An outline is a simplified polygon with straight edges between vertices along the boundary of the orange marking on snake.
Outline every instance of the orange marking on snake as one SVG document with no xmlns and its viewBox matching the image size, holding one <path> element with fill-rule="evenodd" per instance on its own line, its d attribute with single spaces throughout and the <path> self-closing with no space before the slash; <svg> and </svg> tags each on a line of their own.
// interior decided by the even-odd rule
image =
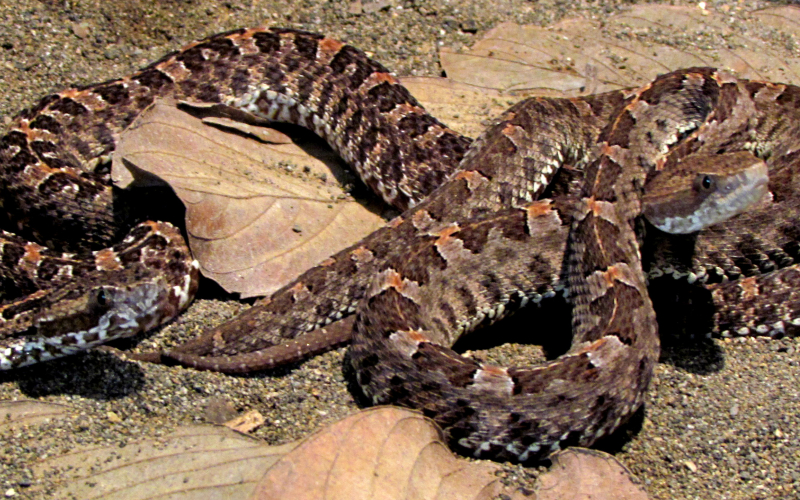
<svg viewBox="0 0 800 500">
<path fill-rule="evenodd" d="M 590 197 L 585 199 L 587 206 L 587 210 L 591 212 L 593 216 L 598 217 L 602 211 L 602 207 L 601 203 L 596 200 L 593 195 Z"/>
<path fill-rule="evenodd" d="M 617 281 L 620 281 L 620 277 L 624 274 L 619 270 L 617 266 L 610 266 L 606 271 L 602 273 L 604 280 L 609 287 L 613 287 Z"/>
<path fill-rule="evenodd" d="M 479 172 L 474 170 L 465 170 L 458 173 L 453 179 L 459 180 L 463 180 L 467 182 L 467 187 L 470 191 L 474 191 L 475 188 L 482 183 L 486 182 L 489 180 L 483 175 Z"/>
<path fill-rule="evenodd" d="M 438 237 L 435 245 L 441 245 L 446 243 L 450 240 L 452 235 L 459 232 L 461 228 L 458 224 L 453 224 L 442 229 L 436 234 Z"/>
<path fill-rule="evenodd" d="M 744 297 L 749 299 L 758 296 L 759 292 L 758 282 L 755 277 L 748 277 L 740 280 L 739 285 L 744 295 Z"/>
<path fill-rule="evenodd" d="M 28 243 L 25 247 L 25 253 L 22 259 L 28 262 L 34 264 L 38 263 L 41 257 L 40 251 L 41 247 L 34 243 Z"/>
<path fill-rule="evenodd" d="M 509 123 L 503 128 L 502 133 L 507 136 L 511 135 L 514 133 L 517 127 L 514 125 L 510 123 Z"/>
<path fill-rule="evenodd" d="M 330 55 L 332 55 L 340 51 L 343 46 L 344 48 L 344 43 L 328 38 L 324 38 L 319 41 L 318 47 L 320 52 Z"/>
<path fill-rule="evenodd" d="M 401 332 L 406 334 L 410 340 L 420 343 L 425 342 L 430 342 L 430 338 L 422 334 L 422 332 L 417 330 L 408 330 Z"/>
<path fill-rule="evenodd" d="M 377 72 L 370 75 L 369 81 L 375 85 L 382 83 L 399 84 L 398 80 L 390 74 L 385 72 Z"/>
<path fill-rule="evenodd" d="M 362 246 L 353 250 L 351 253 L 353 256 L 360 260 L 369 258 L 373 255 L 371 251 L 366 248 Z"/>
<path fill-rule="evenodd" d="M 75 100 L 79 98 L 87 92 L 84 90 L 80 90 L 73 88 L 71 88 L 66 90 L 59 93 L 59 97 L 60 96 L 64 98 L 69 98 Z"/>
<path fill-rule="evenodd" d="M 122 270 L 123 268 L 115 252 L 111 248 L 98 251 L 95 255 L 95 262 L 98 269 L 113 270 Z"/>
<path fill-rule="evenodd" d="M 552 200 L 547 200 L 537 201 L 532 203 L 525 208 L 527 212 L 529 218 L 533 218 L 542 216 L 550 214 L 552 211 Z"/>
<path fill-rule="evenodd" d="M 488 374 L 495 376 L 509 376 L 506 368 L 501 366 L 493 365 L 484 365 L 480 368 Z"/>
<path fill-rule="evenodd" d="M 393 288 L 399 292 L 402 292 L 405 288 L 405 282 L 400 274 L 393 270 L 389 270 L 386 274 L 386 277 L 384 282 L 387 288 Z"/>
<path fill-rule="evenodd" d="M 431 218 L 429 213 L 425 210 L 417 210 L 412 216 L 411 220 L 415 227 L 419 227 L 423 225 Z"/>
</svg>

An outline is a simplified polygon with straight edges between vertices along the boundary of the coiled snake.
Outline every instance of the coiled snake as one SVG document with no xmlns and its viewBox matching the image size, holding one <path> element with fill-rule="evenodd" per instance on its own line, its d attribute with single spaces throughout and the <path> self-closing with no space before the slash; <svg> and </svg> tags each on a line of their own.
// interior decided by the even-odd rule
<svg viewBox="0 0 800 500">
<path fill-rule="evenodd" d="M 741 81 L 701 68 L 669 74 L 642 89 L 571 99 L 532 99 L 511 108 L 474 145 L 429 116 L 388 71 L 353 48 L 314 34 L 278 29 L 252 29 L 221 34 L 193 44 L 125 78 L 51 95 L 18 117 L 0 143 L 0 166 L 7 182 L 2 194 L 3 205 L 22 236 L 79 254 L 62 255 L 8 233 L 3 243 L 4 278 L 23 298 L 4 306 L 0 367 L 12 368 L 54 357 L 157 325 L 186 305 L 196 288 L 196 267 L 170 226 L 149 222 L 135 226 L 119 245 L 87 255 L 86 251 L 115 241 L 130 223 L 117 208 L 105 161 L 123 129 L 157 97 L 220 103 L 265 117 L 306 125 L 325 138 L 388 203 L 410 211 L 351 248 L 337 254 L 240 317 L 168 355 L 195 367 L 235 372 L 271 367 L 270 347 L 351 314 L 360 303 L 352 356 L 362 388 L 376 402 L 393 402 L 419 408 L 442 424 L 455 446 L 477 455 L 530 460 L 568 443 L 587 444 L 617 426 L 640 405 L 658 350 L 653 313 L 644 286 L 634 230 L 645 180 L 654 182 L 645 203 L 669 230 L 720 201 L 696 194 L 731 180 L 751 194 L 724 208 L 721 218 L 742 210 L 763 190 L 764 159 L 782 158 L 789 153 L 775 138 L 786 132 L 753 120 L 762 106 L 798 93 L 791 87 Z M 481 366 L 446 349 L 458 336 L 528 304 L 554 295 L 566 273 L 576 309 L 574 347 L 565 357 L 532 370 Z M 671 180 L 660 180 L 661 172 L 690 174 L 688 199 L 675 198 Z M 562 273 L 563 253 L 573 218 L 568 270 Z M 574 177 L 589 165 L 584 188 Z M 300 338 L 289 348 L 314 351 Z M 666 191 L 672 204 L 659 204 Z"/>
</svg>

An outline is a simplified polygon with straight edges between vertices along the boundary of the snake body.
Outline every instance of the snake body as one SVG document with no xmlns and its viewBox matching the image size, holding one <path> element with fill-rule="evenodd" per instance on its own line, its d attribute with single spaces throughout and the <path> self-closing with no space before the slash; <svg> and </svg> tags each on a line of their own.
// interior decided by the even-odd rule
<svg viewBox="0 0 800 500">
<path fill-rule="evenodd" d="M 432 118 L 387 70 L 350 46 L 313 34 L 289 29 L 240 29 L 198 41 L 126 77 L 50 95 L 16 117 L 0 141 L 0 173 L 5 181 L 0 190 L 0 197 L 7 219 L 8 238 L 0 238 L 3 264 L 0 273 L 9 302 L 0 309 L 0 369 L 10 369 L 57 357 L 118 337 L 132 335 L 166 321 L 188 305 L 196 290 L 197 268 L 181 239 L 170 232 L 170 251 L 148 253 L 147 268 L 160 272 L 158 296 L 173 295 L 174 300 L 157 300 L 158 310 L 130 318 L 125 328 L 89 327 L 70 331 L 69 321 L 79 324 L 97 322 L 96 299 L 115 287 L 117 301 L 136 293 L 126 284 L 143 277 L 111 245 L 121 240 L 134 222 L 127 217 L 123 193 L 112 187 L 108 160 L 122 132 L 140 113 L 159 98 L 219 104 L 264 118 L 291 122 L 311 128 L 330 143 L 384 200 L 403 210 L 418 201 L 455 169 L 470 142 Z M 59 331 L 37 326 L 52 315 L 51 298 L 67 281 L 72 295 L 82 297 L 66 312 L 63 301 L 58 316 L 70 316 Z M 60 348 L 61 338 L 69 339 L 69 348 Z M 22 308 L 31 320 L 20 321 Z M 99 280 L 107 287 L 102 289 L 94 283 Z M 92 272 L 106 278 L 88 277 Z M 55 251 L 40 251 L 43 245 Z"/>
<path fill-rule="evenodd" d="M 641 212 L 643 183 L 663 169 L 671 173 L 697 158 L 743 153 L 763 173 L 764 161 L 788 153 L 781 146 L 757 137 L 765 127 L 738 110 L 751 103 L 753 110 L 788 87 L 741 81 L 701 68 L 668 74 L 643 89 L 570 99 L 531 99 L 512 107 L 473 145 L 431 117 L 388 72 L 355 49 L 315 34 L 279 29 L 250 29 L 225 33 L 196 42 L 125 78 L 54 94 L 20 115 L 0 142 L 0 169 L 9 183 L 2 193 L 3 206 L 23 237 L 77 252 L 92 272 L 126 271 L 118 249 L 88 251 L 114 242 L 131 224 L 115 209 L 105 158 L 112 152 L 121 131 L 158 97 L 223 104 L 264 118 L 301 123 L 324 137 L 386 201 L 408 211 L 387 226 L 311 270 L 240 317 L 168 355 L 191 366 L 235 372 L 269 368 L 276 362 L 265 353 L 277 344 L 351 315 L 358 308 L 352 358 L 362 388 L 376 402 L 392 402 L 419 408 L 442 424 L 454 446 L 479 456 L 531 460 L 569 443 L 588 444 L 618 426 L 640 405 L 658 352 L 654 315 L 646 293 L 634 227 Z M 72 351 L 58 349 L 59 339 L 41 348 L 41 338 L 75 338 L 71 350 L 152 326 L 169 316 L 148 306 L 141 317 L 124 316 L 129 328 L 118 334 L 88 323 L 105 315 L 109 289 L 88 288 L 89 279 L 68 280 L 76 300 L 35 303 L 38 296 L 57 297 L 63 287 L 20 288 L 22 298 L 0 309 L 7 322 L 0 354 L 0 367 L 13 368 Z M 515 369 L 483 366 L 448 350 L 457 337 L 519 308 L 556 295 L 566 274 L 575 303 L 575 343 L 569 354 L 541 367 Z M 150 294 L 172 314 L 189 302 L 197 272 L 184 248 L 148 261 L 148 265 L 178 280 L 160 282 L 162 292 L 145 292 L 114 286 L 115 300 Z M 48 257 L 37 245 L 10 235 L 3 248 L 3 262 L 30 263 L 29 282 L 58 259 L 72 259 L 73 254 Z M 14 327 L 21 309 L 33 311 L 25 328 Z M 561 268 L 571 226 L 569 265 Z M 292 349 L 314 351 L 297 338 Z M 59 318 L 69 331 L 88 332 L 77 335 L 57 329 Z M 136 242 L 137 225 L 123 243 Z M 785 133 L 774 126 L 767 137 Z"/>
<path fill-rule="evenodd" d="M 501 209 L 487 215 L 473 213 L 462 219 L 429 210 L 424 219 L 417 212 L 410 216 L 431 238 L 407 250 L 407 255 L 390 261 L 357 310 L 356 331 L 350 353 L 360 386 L 374 403 L 393 403 L 420 409 L 442 426 L 453 447 L 474 456 L 526 462 L 536 460 L 568 445 L 588 446 L 626 421 L 641 405 L 660 351 L 655 315 L 647 292 L 636 235 L 647 180 L 685 168 L 685 159 L 701 151 L 703 125 L 714 118 L 713 110 L 720 89 L 707 84 L 722 83 L 724 77 L 707 69 L 692 69 L 664 76 L 626 96 L 598 138 L 598 157 L 589 159 L 583 183 L 568 212 L 552 206 L 548 199 Z M 537 288 L 547 284 L 552 270 L 542 266 L 540 248 L 561 248 L 564 228 L 570 227 L 566 273 L 574 309 L 572 350 L 547 364 L 531 367 L 504 367 L 489 365 L 459 355 L 449 347 L 478 323 L 496 320 L 536 295 Z M 515 109 L 499 124 L 487 132 L 463 162 L 460 176 L 471 180 L 461 190 L 496 192 L 502 190 L 502 175 L 488 170 L 482 152 L 511 141 L 517 149 L 537 140 L 535 128 L 528 134 L 518 129 L 523 110 Z M 468 294 L 476 310 L 458 309 L 452 296 Z M 767 166 L 746 153 L 758 174 L 765 181 Z M 756 192 L 751 202 L 763 195 L 765 182 L 743 183 Z M 566 146 L 554 156 L 575 159 L 576 151 Z M 472 277 L 467 284 L 457 278 L 466 273 Z M 719 216 L 732 215 L 738 208 Z"/>
</svg>

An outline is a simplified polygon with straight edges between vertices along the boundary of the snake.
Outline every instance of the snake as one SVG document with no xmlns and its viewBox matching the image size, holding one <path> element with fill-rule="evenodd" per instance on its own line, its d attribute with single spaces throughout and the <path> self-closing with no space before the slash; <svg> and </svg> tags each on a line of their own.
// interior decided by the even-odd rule
<svg viewBox="0 0 800 500">
<path fill-rule="evenodd" d="M 663 215 L 662 230 L 693 232 L 748 208 L 764 189 L 765 160 L 776 149 L 745 141 L 747 125 L 732 104 L 751 84 L 702 67 L 667 74 L 644 88 L 569 99 L 535 98 L 512 107 L 474 144 L 431 117 L 386 69 L 351 46 L 311 33 L 275 28 L 234 30 L 197 41 L 124 78 L 55 93 L 17 116 L 0 142 L 0 172 L 7 181 L 0 198 L 14 231 L 4 233 L 2 261 L 11 266 L 2 276 L 21 297 L 1 306 L 0 369 L 16 368 L 61 356 L 162 324 L 187 305 L 196 289 L 198 267 L 169 224 L 128 220 L 118 201 L 125 197 L 110 181 L 108 159 L 125 128 L 159 97 L 219 104 L 264 118 L 304 125 L 323 137 L 386 202 L 407 211 L 384 228 L 315 267 L 235 320 L 235 336 L 227 326 L 167 355 L 190 366 L 234 372 L 269 368 L 263 350 L 351 315 L 357 334 L 351 352 L 360 385 L 375 403 L 390 402 L 419 408 L 442 425 L 455 447 L 479 456 L 527 461 L 573 441 L 584 445 L 619 426 L 640 404 L 658 352 L 654 315 L 646 293 L 633 223 L 652 207 L 651 222 Z M 567 280 L 576 305 L 574 350 L 546 366 L 517 370 L 479 365 L 447 350 L 456 338 L 520 308 L 555 295 Z M 500 393 L 540 393 L 545 401 L 502 412 L 505 422 L 478 409 Z M 552 387 L 573 382 L 594 396 L 595 406 L 582 406 L 592 419 L 549 403 L 566 398 Z M 645 178 L 661 179 L 660 171 L 689 173 L 691 197 L 676 201 L 671 179 L 641 198 Z M 732 204 L 702 194 L 703 209 L 696 205 L 698 190 L 718 193 L 731 178 L 749 193 Z M 632 143 L 657 145 L 655 155 L 622 160 L 611 151 L 626 151 Z M 630 185 L 618 190 L 611 177 L 576 195 L 585 168 L 587 178 L 619 175 Z M 620 303 L 612 319 L 592 308 L 595 302 Z M 618 320 L 629 327 L 625 333 L 606 334 L 603 322 Z M 636 124 L 637 111 L 653 108 L 648 127 Z M 607 220 L 622 234 L 617 241 L 599 230 Z M 585 261 L 602 270 L 602 280 L 583 270 Z M 463 388 L 477 392 L 475 397 L 455 396 Z M 557 416 L 552 427 L 542 424 L 542 416 Z M 561 269 L 566 247 L 570 247 L 570 264 Z M 623 288 L 639 299 L 631 308 Z M 577 217 L 575 208 L 584 205 L 592 208 Z M 613 365 L 614 350 L 627 353 Z M 587 370 L 601 373 L 587 383 Z M 636 373 L 629 366 L 638 357 Z M 730 165 L 743 168 L 732 175 Z"/>
<path fill-rule="evenodd" d="M 394 404 L 419 409 L 440 425 L 454 450 L 476 457 L 525 462 L 537 461 L 567 446 L 589 446 L 618 428 L 642 405 L 660 351 L 656 319 L 641 264 L 637 226 L 642 213 L 653 212 L 651 223 L 677 233 L 692 233 L 750 207 L 766 193 L 767 166 L 747 152 L 716 153 L 713 161 L 703 155 L 707 122 L 714 122 L 719 88 L 707 88 L 708 81 L 723 85 L 727 77 L 705 69 L 690 69 L 663 76 L 626 96 L 598 137 L 598 156 L 585 166 L 585 175 L 569 211 L 559 211 L 548 199 L 455 221 L 438 212 L 424 220 L 425 229 L 434 239 L 405 250 L 411 255 L 389 261 L 356 311 L 355 332 L 349 353 L 359 385 L 373 404 Z M 529 244 L 552 238 L 569 226 L 565 271 L 573 309 L 572 349 L 554 360 L 537 366 L 505 367 L 484 363 L 459 354 L 450 347 L 479 323 L 496 321 L 534 297 L 537 288 L 551 276 Z M 487 160 L 481 156 L 489 138 L 505 144 L 504 135 L 521 147 L 525 134 L 535 141 L 536 129 L 521 133 L 522 109 L 516 109 L 461 163 L 465 167 L 475 165 L 471 189 L 502 190 L 502 175 L 487 170 Z M 470 299 L 477 303 L 477 312 L 456 311 L 447 298 L 460 288 L 458 276 L 470 273 Z M 727 174 L 713 180 L 702 166 L 710 161 Z M 419 259 L 431 266 L 438 259 L 440 273 L 421 274 Z M 555 156 L 574 159 L 579 153 L 566 144 Z M 671 192 L 684 174 L 693 180 L 686 189 Z M 420 248 L 436 248 L 436 259 Z"/>
<path fill-rule="evenodd" d="M 131 336 L 169 320 L 188 305 L 197 289 L 198 269 L 180 235 L 167 224 L 136 220 L 126 206 L 127 193 L 112 185 L 109 160 L 124 129 L 158 99 L 220 104 L 270 119 L 293 122 L 311 128 L 328 141 L 384 200 L 402 210 L 418 201 L 453 170 L 471 142 L 432 118 L 386 69 L 352 47 L 316 34 L 284 29 L 255 28 L 226 32 L 191 44 L 124 78 L 66 90 L 47 96 L 15 117 L 0 140 L 0 173 L 5 181 L 0 191 L 5 230 L 0 241 L 3 265 L 0 271 L 5 298 L 0 313 L 0 369 L 11 369 L 66 355 L 120 337 Z M 418 132 L 424 135 L 411 143 L 394 139 Z M 135 305 L 146 294 L 148 304 Z M 150 235 L 141 234 L 143 228 L 155 231 Z"/>
</svg>

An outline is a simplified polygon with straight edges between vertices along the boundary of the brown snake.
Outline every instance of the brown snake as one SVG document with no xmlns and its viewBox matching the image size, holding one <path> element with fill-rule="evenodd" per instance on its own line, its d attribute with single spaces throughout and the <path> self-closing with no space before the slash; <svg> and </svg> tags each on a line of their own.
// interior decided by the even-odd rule
<svg viewBox="0 0 800 500">
<path fill-rule="evenodd" d="M 703 153 L 705 121 L 714 119 L 713 107 L 720 89 L 705 85 L 724 79 L 706 68 L 669 74 L 626 96 L 599 137 L 599 158 L 590 160 L 573 214 L 560 211 L 547 200 L 454 220 L 443 214 L 410 217 L 436 240 L 408 248 L 407 255 L 390 261 L 357 310 L 356 329 L 350 353 L 360 387 L 376 403 L 391 403 L 420 409 L 442 426 L 452 446 L 473 456 L 525 461 L 535 460 L 569 445 L 589 446 L 627 420 L 642 404 L 659 352 L 658 328 L 641 267 L 636 229 L 642 210 L 642 195 L 647 179 L 689 167 L 680 159 Z M 475 321 L 494 320 L 517 308 L 551 277 L 529 242 L 549 244 L 572 219 L 566 270 L 573 308 L 573 341 L 571 350 L 555 360 L 535 367 L 502 367 L 489 365 L 461 356 L 449 348 L 463 332 L 473 329 Z M 480 169 L 459 175 L 469 178 L 467 190 L 496 190 L 502 163 L 491 169 L 481 152 L 492 147 L 478 141 L 461 166 L 478 165 Z M 479 310 L 471 314 L 443 301 L 458 284 L 458 276 L 468 272 L 474 279 L 468 286 Z M 699 230 L 694 212 L 706 213 L 703 208 L 675 208 L 664 225 L 678 232 Z M 526 135 L 518 123 L 525 123 L 523 108 L 509 110 L 498 131 L 518 147 Z M 579 151 L 565 146 L 555 156 L 575 159 Z M 440 273 L 420 271 L 419 257 L 431 268 L 438 259 Z M 434 247 L 438 258 L 425 257 L 420 247 Z M 742 182 L 763 195 L 766 184 Z M 757 161 L 763 179 L 767 166 Z M 726 152 L 726 164 L 738 163 Z M 690 222 L 680 229 L 678 220 Z M 669 206 L 682 205 L 674 198 Z M 430 210 L 424 202 L 418 210 Z"/>
<path fill-rule="evenodd" d="M 111 243 L 125 225 L 115 210 L 104 157 L 112 152 L 120 131 L 158 96 L 227 104 L 255 114 L 305 125 L 325 137 L 373 188 L 398 207 L 418 206 L 381 230 L 310 271 L 242 317 L 169 355 L 195 367 L 244 372 L 274 365 L 260 351 L 352 313 L 377 275 L 357 320 L 359 336 L 352 355 L 366 393 L 376 401 L 391 401 L 421 408 L 445 426 L 454 444 L 477 454 L 527 460 L 547 452 L 561 441 L 587 443 L 615 427 L 639 405 L 659 348 L 630 222 L 639 210 L 615 200 L 643 187 L 622 186 L 612 194 L 602 190 L 615 184 L 608 173 L 620 159 L 604 151 L 596 161 L 601 130 L 611 122 L 603 137 L 609 147 L 625 148 L 642 137 L 668 150 L 647 158 L 661 167 L 675 168 L 680 159 L 742 153 L 751 158 L 773 159 L 791 153 L 761 137 L 763 123 L 750 123 L 738 111 L 748 99 L 754 109 L 788 87 L 718 78 L 711 70 L 701 69 L 668 75 L 640 92 L 620 92 L 574 99 L 534 99 L 513 107 L 480 139 L 451 178 L 470 142 L 432 119 L 384 69 L 351 47 L 304 32 L 256 29 L 218 35 L 185 48 L 124 79 L 61 92 L 20 115 L 0 142 L 3 176 L 10 181 L 3 194 L 3 206 L 26 237 L 76 250 Z M 610 219 L 622 236 L 612 243 L 576 222 L 573 251 L 599 260 L 575 258 L 569 269 L 582 269 L 584 260 L 614 276 L 606 291 L 587 276 L 569 284 L 577 298 L 576 338 L 625 351 L 617 367 L 587 361 L 593 351 L 604 361 L 602 346 L 575 346 L 569 358 L 519 373 L 476 364 L 428 341 L 434 331 L 447 346 L 459 335 L 556 292 L 569 221 L 578 202 L 574 177 L 587 164 L 596 165 L 589 175 L 610 177 L 581 195 L 619 208 L 620 217 Z M 70 282 L 79 297 L 73 302 L 36 302 L 37 297 L 57 295 L 19 287 L 25 298 L 1 310 L 11 323 L 31 311 L 22 331 L 9 325 L 0 352 L 1 367 L 10 368 L 67 352 L 35 345 L 43 337 L 59 333 L 51 318 L 65 318 L 86 332 L 88 319 L 107 316 L 109 290 L 95 288 L 87 295 L 88 278 Z M 460 389 L 474 390 L 491 400 L 495 391 L 525 392 L 562 400 L 552 386 L 595 370 L 599 378 L 579 381 L 599 406 L 581 406 L 588 418 L 539 401 L 525 416 L 513 410 L 504 413 L 504 422 L 476 411 L 475 401 L 452 396 Z M 698 100 L 684 102 L 691 123 L 653 119 L 655 129 L 663 128 L 664 137 L 639 131 L 631 106 L 674 93 L 685 96 L 684 81 L 703 84 Z M 40 247 L 14 246 L 10 235 L 3 262 L 29 264 L 28 281 L 56 267 Z M 626 303 L 618 316 L 623 334 L 607 336 L 593 330 L 607 320 L 589 321 L 592 300 Z M 191 272 L 157 290 L 173 299 L 170 312 L 184 305 L 194 286 Z M 116 267 L 124 274 L 123 247 L 87 258 L 93 273 Z M 193 269 L 185 249 L 151 265 L 178 277 L 177 267 Z M 445 397 L 431 395 L 431 366 L 443 376 Z M 642 181 L 649 168 L 625 164 L 623 177 Z M 607 213 L 594 208 L 578 218 L 600 227 Z M 162 312 L 148 312 L 153 318 L 120 333 L 126 335 L 167 318 Z M 639 300 L 637 308 L 629 307 L 621 290 L 627 286 Z M 21 347 L 33 327 L 41 328 L 32 348 Z M 533 425 L 543 417 L 558 417 L 552 427 Z M 424 202 L 418 203 L 447 177 L 449 181 Z M 632 374 L 629 363 L 637 356 L 643 364 Z M 609 258 L 598 247 L 619 247 Z M 90 235 L 76 242 L 74 232 Z M 629 328 L 642 322 L 644 332 Z M 389 353 L 398 344 L 400 356 Z"/>
<path fill-rule="evenodd" d="M 16 299 L 0 308 L 0 369 L 14 368 L 68 354 L 114 338 L 132 335 L 167 320 L 188 304 L 196 290 L 197 268 L 178 233 L 167 225 L 152 226 L 157 233 L 149 237 L 137 229 L 131 230 L 137 241 L 121 239 L 130 225 L 122 193 L 111 185 L 108 160 L 122 131 L 157 98 L 225 104 L 272 119 L 290 121 L 311 128 L 327 140 L 386 201 L 402 209 L 421 198 L 453 171 L 471 141 L 454 133 L 425 112 L 386 70 L 353 48 L 317 35 L 281 29 L 252 29 L 221 34 L 190 45 L 125 78 L 52 94 L 15 118 L 8 133 L 0 139 L 0 173 L 5 181 L 0 196 L 8 221 L 5 228 L 16 231 L 0 241 L 3 265 L 0 270 L 5 295 Z M 130 287 L 149 280 L 147 294 L 158 296 L 153 310 L 125 311 L 122 318 L 102 318 L 118 305 L 142 292 Z M 386 135 L 417 137 L 414 142 L 387 140 Z M 25 240 L 33 240 L 48 247 L 80 253 L 64 255 Z M 143 253 L 139 240 L 160 240 Z M 122 240 L 121 246 L 88 252 Z M 147 260 L 144 266 L 131 266 L 133 259 Z M 60 323 L 61 331 L 51 325 Z"/>
</svg>

